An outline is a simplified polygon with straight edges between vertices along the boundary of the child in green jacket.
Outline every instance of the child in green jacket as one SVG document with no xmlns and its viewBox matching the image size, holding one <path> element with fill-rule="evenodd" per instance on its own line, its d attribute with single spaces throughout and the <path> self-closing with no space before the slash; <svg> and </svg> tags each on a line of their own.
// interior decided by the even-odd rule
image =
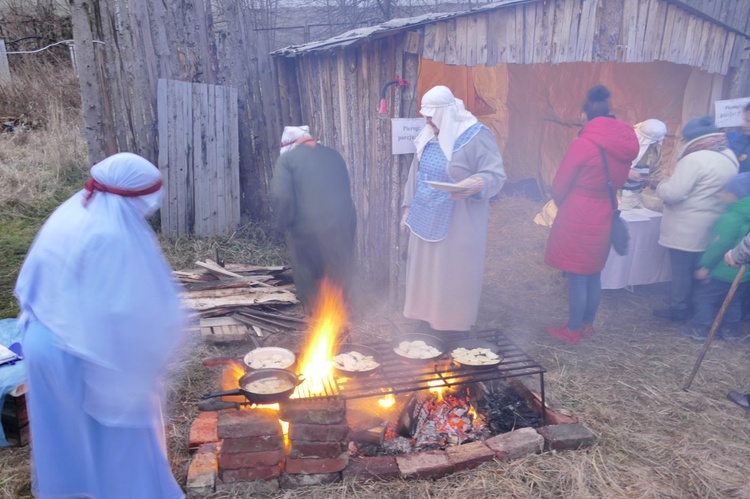
<svg viewBox="0 0 750 499">
<path fill-rule="evenodd" d="M 698 283 L 693 292 L 694 314 L 690 325 L 684 327 L 680 333 L 699 341 L 704 341 L 710 329 L 739 269 L 726 264 L 724 260 L 725 253 L 740 243 L 750 230 L 750 172 L 736 175 L 727 183 L 722 194 L 728 203 L 727 210 L 718 220 L 714 229 L 714 239 L 702 256 L 695 274 Z M 727 308 L 719 332 L 724 339 L 731 340 L 740 338 L 739 326 L 742 314 L 741 307 L 741 298 L 745 284 L 750 278 L 750 271 L 744 275 L 739 288 Z"/>
</svg>

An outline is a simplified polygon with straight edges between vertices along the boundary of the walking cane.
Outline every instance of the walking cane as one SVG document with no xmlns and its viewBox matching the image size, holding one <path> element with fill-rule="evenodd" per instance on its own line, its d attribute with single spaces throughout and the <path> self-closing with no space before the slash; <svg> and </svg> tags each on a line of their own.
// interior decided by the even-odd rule
<svg viewBox="0 0 750 499">
<path fill-rule="evenodd" d="M 722 321 L 729 304 L 733 298 L 735 293 L 746 270 L 746 265 L 742 264 L 727 294 L 706 338 L 692 371 L 686 379 L 682 389 L 686 392 L 690 387 L 692 382 L 710 346 L 712 340 Z"/>
</svg>

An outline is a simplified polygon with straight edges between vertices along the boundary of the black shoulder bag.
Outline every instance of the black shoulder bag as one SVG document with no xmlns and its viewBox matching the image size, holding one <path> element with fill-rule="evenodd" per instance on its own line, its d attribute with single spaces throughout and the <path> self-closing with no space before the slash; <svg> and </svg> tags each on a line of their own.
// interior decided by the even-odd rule
<svg viewBox="0 0 750 499">
<path fill-rule="evenodd" d="M 621 217 L 616 198 L 609 174 L 608 169 L 608 165 L 604 150 L 600 148 L 600 152 L 603 164 L 607 185 L 613 210 L 613 215 L 611 227 L 611 244 L 617 254 L 622 255 L 627 255 L 630 236 L 627 227 Z"/>
</svg>

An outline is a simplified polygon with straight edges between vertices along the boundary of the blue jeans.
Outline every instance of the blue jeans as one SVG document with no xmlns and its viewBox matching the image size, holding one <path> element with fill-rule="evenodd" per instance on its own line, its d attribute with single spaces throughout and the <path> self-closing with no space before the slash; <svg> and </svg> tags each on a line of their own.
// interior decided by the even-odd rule
<svg viewBox="0 0 750 499">
<path fill-rule="evenodd" d="M 670 307 L 673 312 L 688 313 L 691 302 L 691 297 L 693 290 L 694 280 L 693 276 L 703 252 L 691 252 L 673 249 L 669 248 L 669 252 L 672 270 L 671 295 Z"/>
<path fill-rule="evenodd" d="M 692 324 L 697 327 L 708 330 L 713 323 L 723 302 L 727 295 L 732 283 L 711 278 L 704 281 L 698 281 L 695 286 L 693 292 L 693 296 L 694 314 L 692 320 Z M 721 326 L 727 328 L 736 328 L 742 319 L 741 299 L 746 283 L 741 283 L 733 298 L 727 308 Z"/>
<path fill-rule="evenodd" d="M 568 271 L 568 290 L 569 310 L 568 329 L 572 331 L 576 331 L 580 329 L 583 323 L 592 324 L 599 306 L 601 295 L 601 272 L 586 275 L 570 273 Z"/>
</svg>

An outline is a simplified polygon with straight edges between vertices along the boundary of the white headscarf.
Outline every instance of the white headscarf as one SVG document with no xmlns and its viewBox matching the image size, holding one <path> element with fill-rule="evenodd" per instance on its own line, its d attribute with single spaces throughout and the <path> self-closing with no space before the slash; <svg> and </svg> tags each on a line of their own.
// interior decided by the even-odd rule
<svg viewBox="0 0 750 499">
<path fill-rule="evenodd" d="M 423 95 L 420 113 L 426 117 L 431 117 L 433 123 L 439 128 L 438 139 L 441 148 L 447 159 L 451 160 L 455 142 L 461 134 L 478 121 L 464 106 L 463 101 L 454 97 L 450 89 L 445 86 L 435 86 Z M 425 146 L 434 138 L 435 134 L 431 126 L 426 126 L 415 139 L 417 154 L 420 158 Z"/>
<path fill-rule="evenodd" d="M 667 131 L 666 125 L 662 122 L 656 119 L 649 119 L 635 125 L 634 127 L 640 146 L 638 155 L 632 163 L 630 167 L 635 167 L 647 151 L 650 145 L 655 143 L 662 144 L 663 140 L 666 135 Z"/>
<path fill-rule="evenodd" d="M 280 148 L 280 154 L 283 154 L 291 150 L 298 145 L 294 142 L 304 137 L 308 137 L 312 138 L 309 132 L 309 126 L 285 126 L 281 139 Z"/>
<path fill-rule="evenodd" d="M 27 256 L 16 284 L 15 293 L 25 317 L 35 317 L 55 334 L 59 347 L 85 360 L 85 393 L 84 408 L 92 417 L 105 424 L 117 426 L 150 426 L 153 422 L 154 404 L 158 403 L 159 381 L 168 360 L 181 339 L 184 322 L 177 290 L 156 238 L 144 216 L 159 206 L 161 191 L 131 198 L 109 192 L 96 191 L 85 204 L 90 191 L 82 190 L 67 200 L 51 215 L 38 234 Z M 142 191 L 160 183 L 161 173 L 152 163 L 134 154 L 120 152 L 91 167 L 91 175 L 101 186 L 127 191 Z"/>
</svg>

